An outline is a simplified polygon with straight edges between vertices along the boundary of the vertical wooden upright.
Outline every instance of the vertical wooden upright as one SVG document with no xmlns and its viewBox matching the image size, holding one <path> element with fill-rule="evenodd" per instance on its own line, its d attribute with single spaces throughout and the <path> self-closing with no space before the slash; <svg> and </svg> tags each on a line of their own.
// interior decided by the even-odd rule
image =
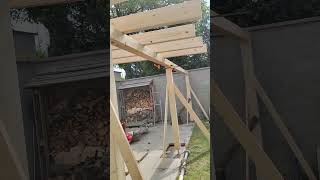
<svg viewBox="0 0 320 180">
<path fill-rule="evenodd" d="M 171 68 L 166 68 L 166 74 L 168 91 L 168 95 L 169 105 L 171 117 L 172 124 L 173 136 L 175 148 L 177 150 L 181 149 L 180 148 L 180 140 L 179 129 L 177 113 L 176 105 L 175 92 L 174 88 L 173 69 Z"/>
<path fill-rule="evenodd" d="M 191 90 L 190 79 L 188 74 L 185 75 L 186 88 L 187 96 L 187 100 L 190 106 L 192 107 L 191 94 Z M 189 123 L 189 119 L 190 115 L 189 111 L 187 109 L 187 124 Z M 190 121 L 193 121 L 191 118 Z"/>
</svg>

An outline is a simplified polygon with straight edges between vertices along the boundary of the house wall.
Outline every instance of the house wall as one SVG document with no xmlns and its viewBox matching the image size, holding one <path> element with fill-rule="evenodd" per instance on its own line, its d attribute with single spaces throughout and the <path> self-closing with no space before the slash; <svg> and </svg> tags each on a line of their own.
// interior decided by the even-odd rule
<svg viewBox="0 0 320 180">
<path fill-rule="evenodd" d="M 320 133 L 319 129 L 320 125 L 319 117 L 320 97 L 319 93 L 320 87 L 320 63 L 319 59 L 320 55 L 320 17 L 306 19 L 250 28 L 253 44 L 253 57 L 256 75 L 268 95 L 301 149 L 306 159 L 317 175 L 317 169 L 316 146 L 320 146 Z M 217 81 L 222 90 L 226 96 L 243 119 L 245 113 L 244 102 L 244 86 L 241 57 L 239 43 L 235 39 L 223 36 L 213 33 L 212 45 L 213 59 L 211 60 L 213 65 L 213 76 Z M 262 103 L 260 103 L 262 129 L 264 149 L 283 175 L 289 179 L 306 179 L 306 178 L 291 150 L 270 117 Z M 213 146 L 217 147 L 215 151 L 216 165 L 220 165 L 223 157 L 231 155 L 225 153 L 231 144 L 235 142 L 233 136 L 225 126 L 222 121 L 217 118 L 213 131 L 216 132 L 213 142 Z M 239 149 L 226 169 L 226 179 L 235 179 L 231 176 L 239 177 L 236 179 L 244 179 L 244 162 L 242 149 Z"/>
</svg>

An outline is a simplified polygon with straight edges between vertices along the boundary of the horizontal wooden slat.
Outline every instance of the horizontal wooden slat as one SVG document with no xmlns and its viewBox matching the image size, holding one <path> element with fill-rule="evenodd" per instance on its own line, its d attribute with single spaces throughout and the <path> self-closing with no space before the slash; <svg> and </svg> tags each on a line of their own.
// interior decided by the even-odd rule
<svg viewBox="0 0 320 180">
<path fill-rule="evenodd" d="M 183 3 L 178 4 L 160 8 L 148 11 L 138 13 L 112 19 L 111 20 L 111 24 L 115 28 L 124 33 L 136 32 L 149 29 L 158 28 L 163 26 L 179 24 L 193 22 L 201 18 L 202 11 L 201 10 L 201 5 L 199 0 L 190 0 L 192 1 L 187 1 Z"/>
<path fill-rule="evenodd" d="M 197 37 L 193 38 L 185 39 L 174 41 L 172 41 L 161 43 L 147 45 L 145 46 L 153 50 L 154 52 L 159 53 L 169 51 L 181 50 L 190 48 L 201 47 L 204 45 L 201 37 Z M 116 50 L 113 50 L 112 52 L 112 56 L 114 59 L 118 58 L 122 58 L 126 57 L 135 56 L 135 55 L 124 50 L 120 49 Z"/>
<path fill-rule="evenodd" d="M 211 18 L 211 24 L 213 24 L 213 32 L 217 31 L 220 32 L 224 33 L 228 35 L 235 36 L 233 37 L 239 38 L 244 40 L 248 40 L 250 37 L 248 32 L 244 30 L 240 27 L 234 23 L 228 20 L 223 17 L 213 17 L 215 18 Z M 211 11 L 211 16 L 217 16 L 218 14 L 213 11 Z"/>
<path fill-rule="evenodd" d="M 157 64 L 164 66 L 168 68 L 173 68 L 177 71 L 186 74 L 188 74 L 188 72 L 179 66 L 175 64 L 169 60 L 154 52 L 152 49 L 148 48 L 132 38 L 127 35 L 123 34 L 123 33 L 116 29 L 111 25 L 110 28 L 110 40 L 111 44 L 136 55 L 149 60 Z"/>
<path fill-rule="evenodd" d="M 161 53 L 158 53 L 165 58 L 176 57 L 180 56 L 184 56 L 198 54 L 206 53 L 207 51 L 207 46 L 205 45 L 202 47 L 193 48 L 187 49 L 174 51 L 170 51 Z M 130 63 L 143 61 L 147 60 L 138 56 L 132 56 L 134 57 L 129 57 L 113 59 L 113 63 L 116 64 L 121 64 Z"/>
<path fill-rule="evenodd" d="M 195 29 L 195 25 L 193 24 L 187 24 L 189 25 L 184 25 L 175 27 L 158 30 L 135 34 L 129 36 L 136 40 L 145 45 L 150 44 L 160 43 L 164 42 L 177 40 L 195 37 L 196 36 Z M 112 46 L 112 50 L 114 50 L 119 49 L 116 47 Z"/>
<path fill-rule="evenodd" d="M 82 0 L 9 0 L 9 4 L 10 8 L 26 8 L 30 7 L 45 6 L 52 5 L 56 4 L 69 3 L 80 1 L 84 1 Z"/>
</svg>

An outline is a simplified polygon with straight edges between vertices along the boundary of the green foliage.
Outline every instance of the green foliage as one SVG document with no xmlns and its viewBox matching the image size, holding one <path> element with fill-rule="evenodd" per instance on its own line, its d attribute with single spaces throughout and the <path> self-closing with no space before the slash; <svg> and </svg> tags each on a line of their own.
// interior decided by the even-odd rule
<svg viewBox="0 0 320 180">
<path fill-rule="evenodd" d="M 103 0 L 86 0 L 74 3 L 53 5 L 46 7 L 29 8 L 22 10 L 12 10 L 11 13 L 12 17 L 18 19 L 20 14 L 23 13 L 27 14 L 27 20 L 33 22 L 40 22 L 48 28 L 50 35 L 51 44 L 49 48 L 49 56 L 54 56 L 79 52 L 84 52 L 99 49 L 105 49 L 109 46 L 106 41 L 108 37 L 107 25 L 108 9 L 107 9 L 109 1 Z"/>
<path fill-rule="evenodd" d="M 185 0 L 137 0 L 133 1 L 128 1 L 115 6 L 110 9 L 110 16 L 114 18 L 114 17 L 118 17 L 123 16 L 130 14 L 144 11 L 162 7 L 183 2 Z M 128 79 L 133 78 L 153 75 L 160 74 L 165 72 L 164 68 L 157 69 L 152 62 L 147 61 L 139 62 L 129 64 L 122 64 L 118 66 L 124 69 L 126 73 L 126 78 Z M 199 54 L 201 55 L 196 55 L 180 57 L 170 58 L 169 59 L 178 65 L 186 69 L 191 69 L 209 66 L 209 61 L 208 54 Z M 202 1 L 203 16 L 200 21 L 196 23 L 196 32 L 198 36 L 202 36 L 204 41 L 209 47 L 210 43 L 210 17 L 209 8 L 206 3 Z"/>
<path fill-rule="evenodd" d="M 320 0 L 214 0 L 212 6 L 212 8 L 216 11 L 221 14 L 239 12 L 248 12 L 244 15 L 231 16 L 227 18 L 243 27 L 259 25 L 290 20 L 316 16 L 320 15 Z"/>
</svg>

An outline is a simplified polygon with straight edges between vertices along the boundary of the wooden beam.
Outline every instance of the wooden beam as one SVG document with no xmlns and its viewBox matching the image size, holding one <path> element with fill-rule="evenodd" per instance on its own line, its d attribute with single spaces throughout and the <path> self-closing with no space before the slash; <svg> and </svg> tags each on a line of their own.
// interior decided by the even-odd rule
<svg viewBox="0 0 320 180">
<path fill-rule="evenodd" d="M 122 32 L 128 34 L 126 33 L 136 32 L 144 30 L 158 28 L 164 26 L 172 25 L 181 24 L 192 22 L 194 22 L 201 18 L 202 15 L 201 4 L 199 0 L 190 0 L 192 1 L 187 1 L 183 3 L 178 4 L 160 8 L 148 11 L 138 13 L 112 19 L 111 20 L 111 25 L 115 28 Z"/>
<path fill-rule="evenodd" d="M 263 88 L 260 84 L 258 80 L 255 77 L 254 81 L 254 84 L 257 92 L 259 96 L 265 105 L 276 125 L 277 126 L 289 145 L 295 156 L 303 169 L 310 180 L 317 180 L 317 179 L 312 169 L 309 165 L 307 161 L 305 159 L 302 152 L 296 143 L 288 128 L 286 126 L 280 115 L 276 110 L 270 99 L 267 95 Z"/>
<path fill-rule="evenodd" d="M 238 140 L 250 157 L 254 162 L 256 166 L 257 171 L 266 179 L 279 180 L 283 180 L 282 175 L 265 152 L 261 148 L 253 134 L 249 130 L 243 122 L 243 121 L 225 97 L 213 79 L 211 84 L 212 86 L 211 97 L 215 110 L 220 116 L 226 125 L 231 131 L 236 139 Z"/>
<path fill-rule="evenodd" d="M 130 175 L 133 180 L 143 180 L 143 178 L 137 162 L 135 158 L 133 153 L 130 148 L 130 145 L 127 139 L 124 131 L 120 122 L 120 120 L 116 112 L 116 111 L 115 107 L 111 101 L 110 102 L 110 129 L 114 132 L 111 134 L 115 137 L 117 145 L 119 146 L 119 151 L 120 151 L 126 165 L 128 169 Z"/>
<path fill-rule="evenodd" d="M 210 143 L 210 133 L 206 127 L 205 126 L 200 119 L 193 110 L 189 103 L 187 101 L 182 94 L 179 89 L 175 86 L 174 89 L 175 87 L 175 93 L 180 101 L 190 113 L 191 118 L 195 121 L 196 124 L 202 132 L 203 134 L 208 140 Z"/>
<path fill-rule="evenodd" d="M 180 137 L 178 119 L 177 114 L 176 103 L 174 87 L 175 86 L 174 84 L 173 73 L 173 69 L 169 68 L 166 68 L 166 75 L 168 91 L 168 95 L 169 105 L 171 117 L 172 126 L 173 134 L 173 138 L 176 151 L 180 149 Z"/>
<path fill-rule="evenodd" d="M 200 101 L 191 87 L 190 88 L 191 92 L 196 101 L 201 109 L 203 113 L 207 119 L 208 120 L 210 121 L 210 119 L 208 115 L 205 110 Z"/>
<path fill-rule="evenodd" d="M 244 40 L 248 40 L 249 38 L 249 33 L 234 23 L 228 20 L 223 17 L 213 17 L 215 18 L 211 18 L 211 22 L 213 25 L 213 29 L 214 33 L 216 31 L 221 32 L 228 35 Z M 212 11 L 211 12 L 211 16 L 214 16 L 219 15 L 216 12 Z"/>
<path fill-rule="evenodd" d="M 115 29 L 111 25 L 110 30 L 110 38 L 111 44 L 134 54 L 141 57 L 149 60 L 157 64 L 164 66 L 168 68 L 173 68 L 177 71 L 182 73 L 187 74 L 187 71 L 165 58 L 160 55 L 156 53 L 152 50 L 146 47 L 127 35 L 126 35 L 119 31 Z"/>
<path fill-rule="evenodd" d="M 166 86 L 166 90 L 165 103 L 165 110 L 163 128 L 164 128 L 163 131 L 163 156 L 161 157 L 165 158 L 166 156 L 166 152 L 167 144 L 166 140 L 167 136 L 166 138 L 167 134 L 167 127 L 168 111 L 168 86 Z"/>
<path fill-rule="evenodd" d="M 26 8 L 42 6 L 47 6 L 51 5 L 67 3 L 71 3 L 80 1 L 84 1 L 82 0 L 9 0 L 9 4 L 10 8 Z"/>
<path fill-rule="evenodd" d="M 190 78 L 189 75 L 185 75 L 186 90 L 188 103 L 192 108 L 191 92 Z M 187 115 L 186 113 L 187 117 L 186 115 L 187 119 L 187 125 L 189 122 L 189 114 L 190 114 L 188 110 L 186 111 Z M 193 120 L 191 119 L 190 119 L 191 121 Z"/>
<path fill-rule="evenodd" d="M 129 0 L 111 0 L 111 5 L 119 4 L 123 2 L 127 1 Z"/>
<path fill-rule="evenodd" d="M 184 39 L 173 41 L 171 41 L 160 43 L 145 45 L 146 48 L 149 48 L 153 50 L 154 52 L 159 53 L 165 52 L 172 51 L 182 50 L 192 48 L 203 47 L 204 45 L 201 37 L 196 37 L 192 38 Z M 112 51 L 112 56 L 114 59 L 118 58 L 131 57 L 136 55 L 124 50 L 120 49 L 118 49 Z"/>
<path fill-rule="evenodd" d="M 185 25 L 168 28 L 141 33 L 130 35 L 129 36 L 138 41 L 142 44 L 145 45 L 159 43 L 184 39 L 196 37 L 195 29 L 195 25 L 193 24 L 187 24 L 189 25 Z M 118 49 L 117 47 L 113 46 L 112 45 L 112 50 L 114 50 Z"/>
<path fill-rule="evenodd" d="M 207 47 L 205 44 L 203 47 L 191 48 L 182 50 L 170 51 L 159 53 L 159 56 L 161 56 L 165 58 L 175 57 L 191 55 L 206 53 L 207 53 Z M 113 59 L 113 63 L 116 64 L 120 64 L 131 63 L 136 62 L 145 61 L 147 60 L 143 58 L 138 56 L 135 56 L 131 57 L 119 58 Z"/>
</svg>

